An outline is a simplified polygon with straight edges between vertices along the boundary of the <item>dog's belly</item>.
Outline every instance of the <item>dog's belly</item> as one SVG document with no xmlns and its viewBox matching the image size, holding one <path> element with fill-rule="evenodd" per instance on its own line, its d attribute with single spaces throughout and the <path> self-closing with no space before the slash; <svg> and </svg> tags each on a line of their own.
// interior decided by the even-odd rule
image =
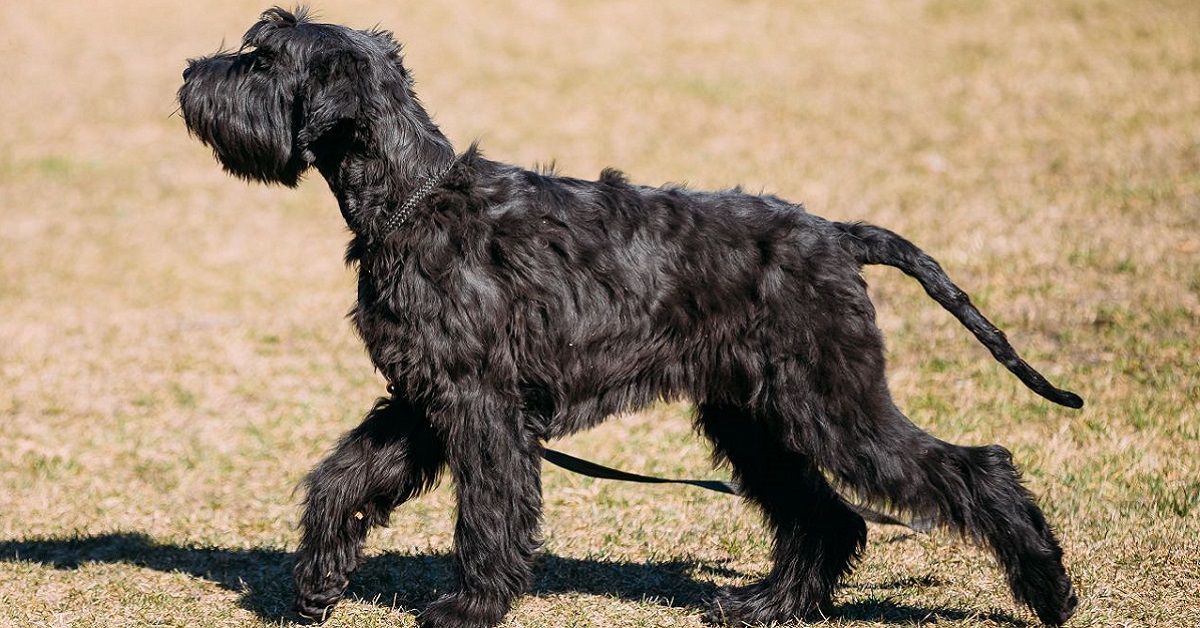
<svg viewBox="0 0 1200 628">
<path fill-rule="evenodd" d="M 611 335 L 576 333 L 581 342 L 566 342 L 538 354 L 556 356 L 552 363 L 527 364 L 523 374 L 544 373 L 540 378 L 522 380 L 521 389 L 525 412 L 537 418 L 544 438 L 555 438 L 593 427 L 613 415 L 637 411 L 660 401 L 745 401 L 758 393 L 768 355 L 756 332 L 746 324 L 729 325 L 723 334 L 718 326 L 695 320 L 686 325 L 664 326 L 652 322 L 642 331 L 638 325 L 626 325 L 623 333 Z"/>
</svg>

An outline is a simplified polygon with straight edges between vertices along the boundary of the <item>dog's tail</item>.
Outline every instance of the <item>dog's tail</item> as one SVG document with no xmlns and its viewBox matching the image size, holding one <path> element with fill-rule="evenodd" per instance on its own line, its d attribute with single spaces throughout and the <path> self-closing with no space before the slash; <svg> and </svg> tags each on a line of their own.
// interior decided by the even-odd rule
<svg viewBox="0 0 1200 628">
<path fill-rule="evenodd" d="M 845 235 L 842 241 L 846 249 L 863 265 L 885 265 L 893 267 L 916 279 L 933 299 L 957 318 L 991 352 L 994 357 L 1033 391 L 1051 401 L 1072 408 L 1082 408 L 1084 401 L 1075 393 L 1054 387 L 1042 375 L 1019 356 L 1002 331 L 985 318 L 971 302 L 967 294 L 954 284 L 935 260 L 908 240 L 889 230 L 863 223 L 834 223 Z"/>
</svg>

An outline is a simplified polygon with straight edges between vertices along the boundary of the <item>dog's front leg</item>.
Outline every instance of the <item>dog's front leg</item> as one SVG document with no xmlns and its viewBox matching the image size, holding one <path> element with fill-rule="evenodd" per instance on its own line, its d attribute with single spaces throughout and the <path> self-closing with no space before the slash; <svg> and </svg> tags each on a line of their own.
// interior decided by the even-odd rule
<svg viewBox="0 0 1200 628">
<path fill-rule="evenodd" d="M 295 589 L 294 608 L 302 617 L 323 621 L 345 591 L 350 573 L 358 567 L 362 542 L 371 527 L 386 524 L 390 513 L 397 505 L 431 488 L 436 482 L 444 461 L 443 445 L 421 409 L 396 399 L 378 401 L 362 424 L 344 436 L 332 453 L 310 473 L 305 482 L 307 489 L 302 538 L 296 555 L 293 573 Z"/>
<path fill-rule="evenodd" d="M 455 547 L 458 570 L 458 590 L 430 604 L 420 616 L 420 624 L 425 628 L 475 628 L 498 625 L 510 609 L 515 598 L 530 586 L 532 557 L 540 542 L 539 528 L 541 512 L 540 461 L 541 445 L 537 438 L 525 430 L 518 410 L 495 404 L 474 403 L 469 410 L 443 417 L 449 423 L 443 432 L 447 434 L 447 462 L 456 484 L 458 507 Z"/>
</svg>

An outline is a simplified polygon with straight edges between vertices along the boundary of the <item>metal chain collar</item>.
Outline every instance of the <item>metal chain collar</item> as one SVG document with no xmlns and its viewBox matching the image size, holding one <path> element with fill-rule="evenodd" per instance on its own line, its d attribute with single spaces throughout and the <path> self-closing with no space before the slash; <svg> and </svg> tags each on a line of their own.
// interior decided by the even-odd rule
<svg viewBox="0 0 1200 628">
<path fill-rule="evenodd" d="M 430 177 L 421 177 L 422 183 L 409 197 L 397 211 L 388 217 L 379 236 L 380 241 L 384 240 L 392 233 L 408 222 L 417 207 L 444 179 L 458 162 L 456 157 L 444 169 Z"/>
</svg>

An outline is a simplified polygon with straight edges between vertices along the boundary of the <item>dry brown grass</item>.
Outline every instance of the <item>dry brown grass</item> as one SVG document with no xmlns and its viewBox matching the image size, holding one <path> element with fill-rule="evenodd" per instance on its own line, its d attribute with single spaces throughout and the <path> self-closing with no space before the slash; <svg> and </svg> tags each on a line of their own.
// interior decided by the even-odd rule
<svg viewBox="0 0 1200 628">
<path fill-rule="evenodd" d="M 1053 408 L 1020 387 L 962 329 L 895 271 L 869 271 L 891 353 L 894 394 L 917 422 L 948 440 L 1009 445 L 1060 531 L 1082 595 L 1077 626 L 1180 626 L 1200 624 L 1200 366 L 1200 38 L 1200 5 L 1191 0 L 804 2 L 552 2 L 544 0 L 344 3 L 321 8 L 328 20 L 391 27 L 407 45 L 424 99 L 460 147 L 479 136 L 490 156 L 529 165 L 553 160 L 569 175 L 588 176 L 616 164 L 641 182 L 687 181 L 700 188 L 741 184 L 798 199 L 823 216 L 871 220 L 905 233 L 939 257 L 1036 365 L 1089 400 L 1082 413 Z M 182 61 L 234 41 L 262 7 L 240 2 L 178 3 L 103 1 L 70 5 L 0 3 L 0 399 L 0 626 L 253 626 L 278 623 L 287 601 L 286 556 L 295 543 L 295 483 L 382 389 L 342 316 L 353 295 L 340 259 L 345 233 L 323 183 L 312 181 L 296 192 L 247 186 L 224 176 L 171 112 Z M 598 483 L 547 470 L 547 550 L 536 589 L 511 615 L 512 626 L 699 626 L 698 601 L 714 587 L 762 573 L 767 551 L 756 518 L 732 500 L 693 491 Z M 1008 599 L 990 557 L 940 533 L 921 538 L 873 528 L 871 547 L 842 595 L 836 625 L 1014 626 L 1032 619 Z M 331 626 L 412 625 L 411 609 L 445 588 L 452 529 L 450 492 L 445 487 L 397 513 L 394 528 L 371 537 L 373 555 Z M 686 406 L 662 406 L 570 440 L 563 448 L 650 472 L 707 476 L 707 449 L 690 433 Z"/>
</svg>

